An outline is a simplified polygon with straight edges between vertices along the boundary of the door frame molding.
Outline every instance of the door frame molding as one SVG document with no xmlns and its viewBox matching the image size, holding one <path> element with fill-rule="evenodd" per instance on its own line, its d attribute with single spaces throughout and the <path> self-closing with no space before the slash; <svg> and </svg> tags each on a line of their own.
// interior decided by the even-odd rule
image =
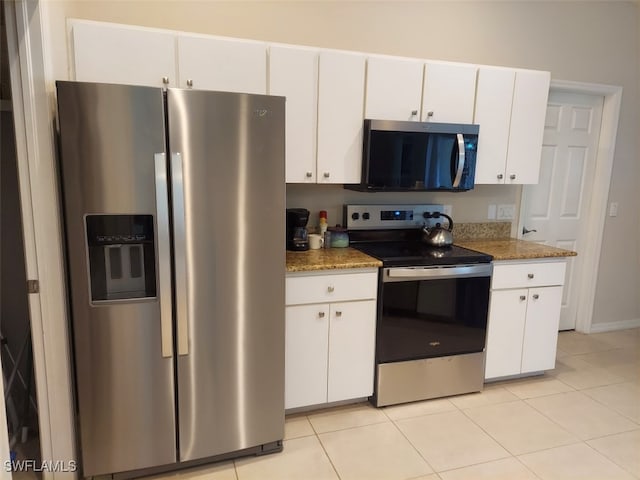
<svg viewBox="0 0 640 480">
<path fill-rule="evenodd" d="M 583 267 L 583 275 L 577 279 L 579 296 L 583 301 L 578 302 L 576 321 L 576 331 L 584 333 L 591 333 L 596 289 L 598 277 L 599 265 L 611 178 L 620 113 L 622 93 L 623 89 L 619 86 L 559 80 L 551 80 L 550 91 L 569 93 L 577 93 L 604 97 L 602 117 L 590 204 L 586 217 L 588 232 L 600 232 L 596 235 L 588 235 L 584 240 L 584 248 L 579 254 L 584 258 Z M 521 210 L 518 225 L 518 237 L 522 230 L 524 219 Z M 522 210 L 523 204 L 521 198 L 520 206 Z"/>
<path fill-rule="evenodd" d="M 73 468 L 69 462 L 76 460 L 76 453 L 70 348 L 66 297 L 66 283 L 58 193 L 53 114 L 47 87 L 48 71 L 45 56 L 42 3 L 38 0 L 15 0 L 4 2 L 7 25 L 8 48 L 16 140 L 16 150 L 27 278 L 39 280 L 39 293 L 28 295 L 33 346 L 34 366 L 38 408 L 42 461 L 62 461 L 67 468 Z M 76 478 L 76 472 L 43 472 L 44 479 Z"/>
</svg>

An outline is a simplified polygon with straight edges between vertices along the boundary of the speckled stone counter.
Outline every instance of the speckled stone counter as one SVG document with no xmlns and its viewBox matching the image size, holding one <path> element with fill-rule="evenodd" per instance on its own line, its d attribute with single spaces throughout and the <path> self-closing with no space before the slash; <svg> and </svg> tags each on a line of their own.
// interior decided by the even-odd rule
<svg viewBox="0 0 640 480">
<path fill-rule="evenodd" d="M 495 261 L 504 260 L 520 260 L 544 258 L 563 257 L 576 256 L 577 252 L 544 245 L 538 243 L 510 238 L 496 239 L 480 239 L 458 240 L 454 238 L 454 243 L 460 246 L 492 255 Z"/>
<path fill-rule="evenodd" d="M 355 249 L 351 248 L 333 248 L 329 249 L 308 250 L 303 252 L 298 252 L 286 251 L 286 272 L 294 272 L 362 268 L 377 268 L 382 266 L 382 262 Z"/>
</svg>

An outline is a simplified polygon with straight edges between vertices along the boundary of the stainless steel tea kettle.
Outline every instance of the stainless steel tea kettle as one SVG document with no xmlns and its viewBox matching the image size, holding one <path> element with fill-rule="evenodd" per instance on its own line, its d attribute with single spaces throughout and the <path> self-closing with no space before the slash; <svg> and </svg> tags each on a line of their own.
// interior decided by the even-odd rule
<svg viewBox="0 0 640 480">
<path fill-rule="evenodd" d="M 436 225 L 432 227 L 425 226 L 423 229 L 422 241 L 429 245 L 437 247 L 443 247 L 452 245 L 453 241 L 453 236 L 452 232 L 453 226 L 453 221 L 450 216 L 437 212 L 431 214 L 431 218 L 438 218 L 443 217 L 447 219 L 448 223 L 448 227 L 446 228 L 442 227 L 440 223 L 436 223 Z"/>
</svg>

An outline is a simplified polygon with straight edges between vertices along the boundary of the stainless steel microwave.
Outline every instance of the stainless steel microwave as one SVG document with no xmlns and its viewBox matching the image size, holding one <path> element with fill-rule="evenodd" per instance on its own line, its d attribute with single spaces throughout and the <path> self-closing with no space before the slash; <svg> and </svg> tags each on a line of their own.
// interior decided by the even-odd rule
<svg viewBox="0 0 640 480">
<path fill-rule="evenodd" d="M 362 184 L 348 187 L 359 190 L 372 191 L 466 191 L 474 187 L 477 148 L 479 129 L 479 125 L 400 121 L 393 121 L 365 119 L 364 124 L 364 136 L 362 174 Z"/>
</svg>

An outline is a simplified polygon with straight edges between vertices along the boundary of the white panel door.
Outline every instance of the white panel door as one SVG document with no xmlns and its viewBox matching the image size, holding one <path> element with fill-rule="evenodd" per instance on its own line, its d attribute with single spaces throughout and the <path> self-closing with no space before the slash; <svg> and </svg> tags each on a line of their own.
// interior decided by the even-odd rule
<svg viewBox="0 0 640 480">
<path fill-rule="evenodd" d="M 597 150 L 604 98 L 600 96 L 552 92 L 548 103 L 542 152 L 539 184 L 523 187 L 520 217 L 521 238 L 579 252 L 578 256 L 568 258 L 559 330 L 575 329 L 578 301 L 577 280 L 581 276 L 583 257 L 579 254 L 586 236 L 587 218 L 593 185 Z"/>
<path fill-rule="evenodd" d="M 543 141 L 546 107 L 549 93 L 550 77 L 550 72 L 517 70 L 515 79 L 511 117 L 505 177 L 507 183 L 526 184 L 534 184 L 538 182 L 541 149 Z"/>
<path fill-rule="evenodd" d="M 522 364 L 521 369 L 522 373 L 536 372 L 554 369 L 555 367 L 558 325 L 562 296 L 563 286 L 529 288 L 522 355 Z"/>
<path fill-rule="evenodd" d="M 473 123 L 474 107 L 476 88 L 477 67 L 473 65 L 436 63 L 426 63 L 425 68 L 421 120 L 448 123 L 462 123 L 469 124 Z"/>
<path fill-rule="evenodd" d="M 272 45 L 269 49 L 269 94 L 282 96 L 286 97 L 286 142 L 285 150 L 286 160 L 286 183 L 302 183 L 306 182 L 315 183 L 316 148 L 318 92 L 318 50 L 309 48 Z"/>
<path fill-rule="evenodd" d="M 176 41 L 176 34 L 138 27 L 104 24 L 96 22 L 72 21 L 73 53 L 75 80 L 79 81 L 157 86 L 177 86 L 175 57 Z"/>
<path fill-rule="evenodd" d="M 361 174 L 363 139 L 364 95 L 365 81 L 365 56 L 355 53 L 332 51 L 321 51 L 319 61 L 317 156 L 318 183 L 360 183 Z"/>
<path fill-rule="evenodd" d="M 523 343 L 528 291 L 527 289 L 518 289 L 514 290 L 495 290 L 491 292 L 490 313 L 488 324 L 486 348 L 485 378 L 487 379 L 519 374 L 521 370 L 522 347 Z"/>
<path fill-rule="evenodd" d="M 422 61 L 410 59 L 372 56 L 367 59 L 365 118 L 372 119 L 395 120 L 419 120 L 421 105 L 423 74 L 424 66 Z"/>
<path fill-rule="evenodd" d="M 327 398 L 329 402 L 370 396 L 373 392 L 375 343 L 376 307 L 376 300 L 362 301 L 331 304 L 330 314 L 331 318 L 329 331 L 328 390 Z"/>
<path fill-rule="evenodd" d="M 318 304 L 316 305 L 290 306 L 285 308 L 286 325 L 285 342 L 285 409 L 327 403 L 327 369 L 329 318 L 329 304 Z"/>
<path fill-rule="evenodd" d="M 515 77 L 515 70 L 500 68 L 480 67 L 478 73 L 474 123 L 480 126 L 479 132 L 475 181 L 476 184 L 505 184 L 505 172 L 511 114 L 512 100 Z"/>
<path fill-rule="evenodd" d="M 179 34 L 178 39 L 178 69 L 180 78 L 179 85 L 184 88 L 191 87 L 198 89 L 261 94 L 266 94 L 267 78 L 267 45 L 263 42 L 247 40 L 221 38 L 206 36 Z"/>
</svg>

